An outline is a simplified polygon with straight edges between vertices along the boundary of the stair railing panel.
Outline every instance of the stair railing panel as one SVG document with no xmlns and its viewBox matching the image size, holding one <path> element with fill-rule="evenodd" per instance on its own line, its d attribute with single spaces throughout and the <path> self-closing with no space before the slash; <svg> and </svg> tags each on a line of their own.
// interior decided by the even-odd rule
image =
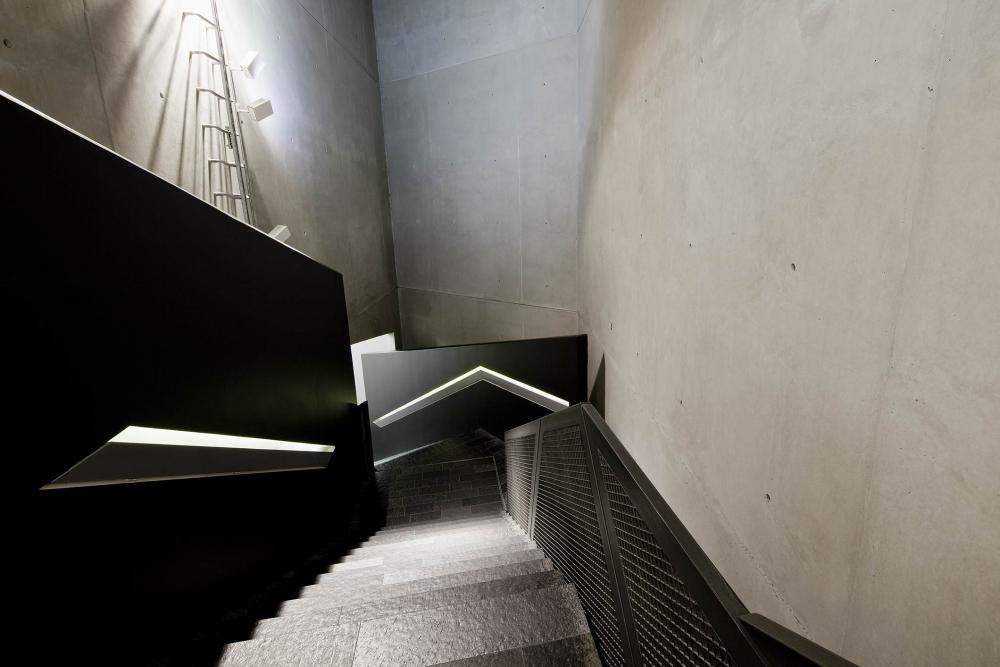
<svg viewBox="0 0 1000 667">
<path fill-rule="evenodd" d="M 747 611 L 591 405 L 580 404 L 507 432 L 508 486 L 513 514 L 578 591 L 602 659 L 606 665 L 692 664 L 706 667 L 766 664 L 740 620 Z M 524 458 L 533 453 L 534 465 L 529 467 Z"/>
<path fill-rule="evenodd" d="M 512 517 L 528 535 L 532 535 L 532 517 L 534 510 L 534 499 L 537 494 L 536 484 L 537 478 L 536 466 L 537 462 L 536 452 L 537 446 L 539 420 L 507 432 L 505 439 L 505 454 L 507 469 L 507 502 L 508 512 Z"/>
<path fill-rule="evenodd" d="M 706 667 L 785 665 L 850 667 L 854 664 L 763 616 L 750 613 L 593 406 L 584 402 L 506 432 L 508 489 L 512 490 L 512 514 L 577 589 L 603 663 L 609 665 L 696 665 Z"/>
<path fill-rule="evenodd" d="M 604 664 L 614 666 L 635 664 L 627 632 L 623 632 L 623 598 L 613 560 L 606 522 L 593 465 L 592 454 L 578 409 L 571 408 L 541 419 L 539 425 L 539 445 L 536 449 L 537 467 L 536 493 L 532 537 L 546 555 L 576 588 L 591 627 L 595 642 Z"/>
</svg>

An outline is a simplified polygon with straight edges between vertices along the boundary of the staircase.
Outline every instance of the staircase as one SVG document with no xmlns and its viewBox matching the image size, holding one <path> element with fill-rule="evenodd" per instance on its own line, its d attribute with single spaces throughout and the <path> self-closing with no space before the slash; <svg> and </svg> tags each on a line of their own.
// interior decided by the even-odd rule
<svg viewBox="0 0 1000 667">
<path fill-rule="evenodd" d="M 252 639 L 227 645 L 219 665 L 247 665 L 601 665 L 576 590 L 504 511 L 501 491 L 503 443 L 481 434 L 444 442 L 387 464 L 378 471 L 379 486 L 387 511 L 387 525 L 340 560 L 295 599 L 283 603 L 278 616 L 258 622 Z"/>
</svg>

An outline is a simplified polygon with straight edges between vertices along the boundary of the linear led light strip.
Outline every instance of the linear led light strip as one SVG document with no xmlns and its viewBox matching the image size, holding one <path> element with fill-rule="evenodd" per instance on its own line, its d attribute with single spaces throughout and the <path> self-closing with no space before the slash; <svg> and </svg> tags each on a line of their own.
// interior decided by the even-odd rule
<svg viewBox="0 0 1000 667">
<path fill-rule="evenodd" d="M 376 426 L 383 427 L 479 382 L 485 381 L 538 404 L 552 411 L 556 411 L 569 406 L 568 401 L 520 381 L 482 366 L 477 367 L 439 386 L 374 420 Z"/>
<path fill-rule="evenodd" d="M 129 426 L 108 441 L 112 443 L 161 445 L 260 450 L 313 452 L 333 453 L 335 446 L 228 435 L 184 431 L 134 426 Z"/>
</svg>

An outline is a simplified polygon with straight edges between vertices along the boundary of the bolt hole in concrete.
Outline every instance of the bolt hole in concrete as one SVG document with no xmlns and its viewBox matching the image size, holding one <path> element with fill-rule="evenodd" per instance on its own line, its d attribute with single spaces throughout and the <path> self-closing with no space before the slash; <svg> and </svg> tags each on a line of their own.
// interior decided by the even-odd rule
<svg viewBox="0 0 1000 667">
<path fill-rule="evenodd" d="M 4 39 L 3 40 L 3 45 L 7 48 L 12 48 L 12 43 L 10 39 L 6 38 Z"/>
<path fill-rule="evenodd" d="M 770 502 L 771 500 L 771 495 L 770 497 L 769 493 L 765 493 L 765 498 L 767 502 Z"/>
<path fill-rule="evenodd" d="M 797 264 L 793 263 L 791 265 L 791 270 L 794 271 L 796 270 L 796 265 Z"/>
</svg>

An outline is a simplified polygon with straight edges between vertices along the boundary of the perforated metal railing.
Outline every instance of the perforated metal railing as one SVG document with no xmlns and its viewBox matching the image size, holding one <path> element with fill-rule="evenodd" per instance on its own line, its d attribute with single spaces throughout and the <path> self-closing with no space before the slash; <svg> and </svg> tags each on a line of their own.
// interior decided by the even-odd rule
<svg viewBox="0 0 1000 667">
<path fill-rule="evenodd" d="M 618 613 L 611 577 L 609 573 L 589 464 L 580 425 L 572 425 L 547 431 L 542 435 L 538 479 L 537 504 L 533 537 L 545 553 L 565 576 L 575 584 L 591 625 L 598 650 L 607 665 L 618 666 L 627 664 L 618 621 Z"/>
<path fill-rule="evenodd" d="M 535 443 L 537 435 L 535 431 L 519 436 L 513 436 L 506 439 L 507 491 L 508 511 L 514 519 L 526 532 L 530 532 L 530 525 L 533 470 L 535 455 Z"/>
<path fill-rule="evenodd" d="M 760 615 L 749 613 L 592 406 L 582 403 L 506 433 L 507 473 L 510 512 L 566 577 L 576 586 L 602 660 L 607 665 L 686 665 L 697 667 L 780 664 L 847 666 L 852 664 Z"/>
<path fill-rule="evenodd" d="M 715 667 L 733 665 L 730 655 L 686 586 L 660 548 L 639 513 L 603 456 L 599 454 L 602 476 L 608 495 L 608 507 L 615 529 L 628 596 L 632 609 L 639 652 L 643 664 L 654 665 L 696 664 Z"/>
</svg>

